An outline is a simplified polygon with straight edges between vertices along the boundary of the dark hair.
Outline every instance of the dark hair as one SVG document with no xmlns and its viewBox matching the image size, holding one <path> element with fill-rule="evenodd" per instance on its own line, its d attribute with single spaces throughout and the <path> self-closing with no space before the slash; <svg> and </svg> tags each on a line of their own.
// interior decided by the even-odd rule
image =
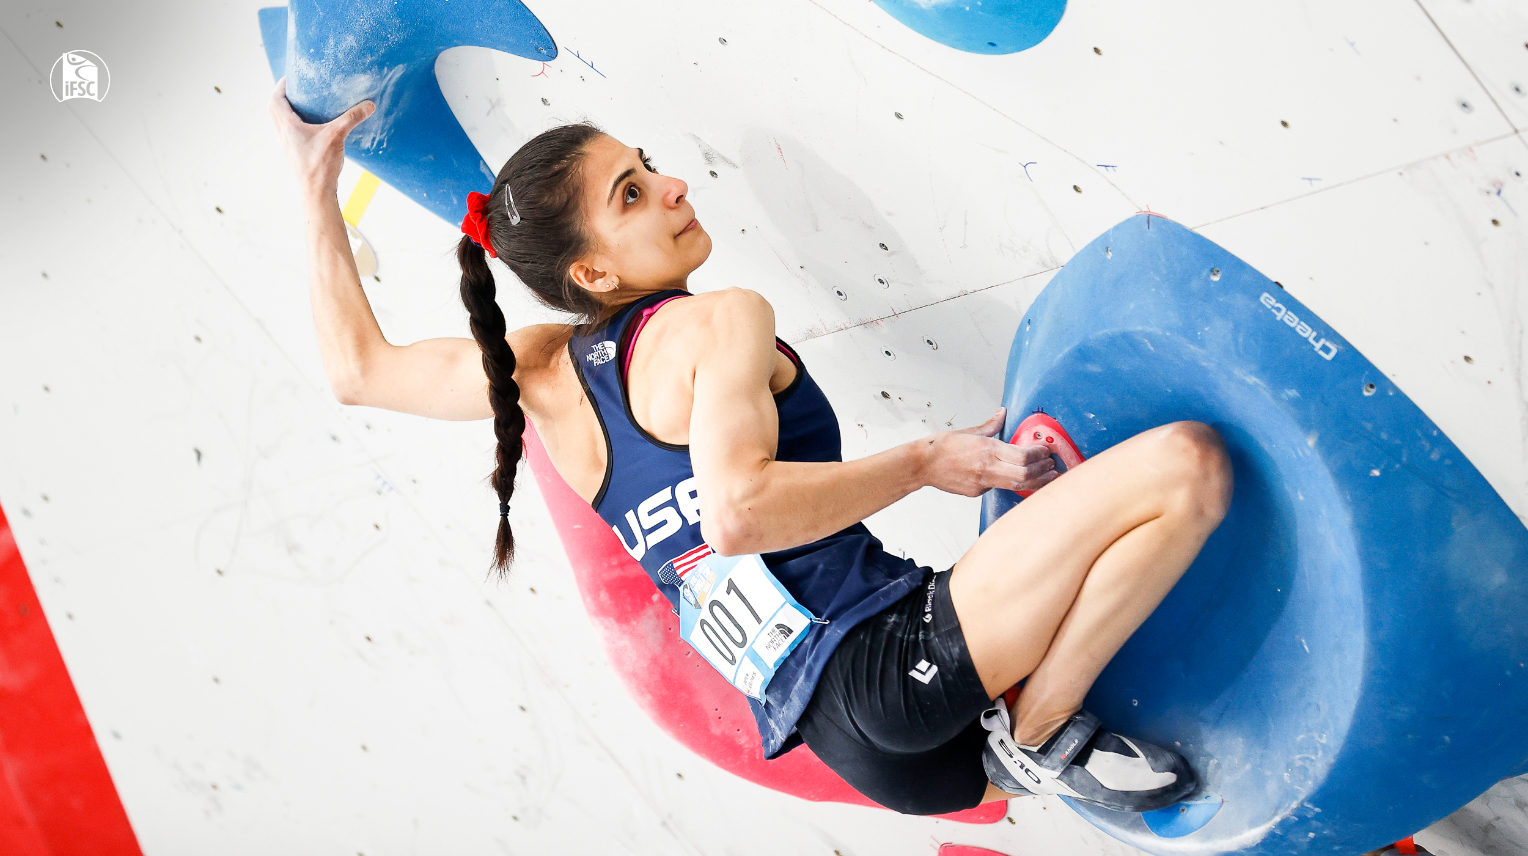
<svg viewBox="0 0 1528 856">
<path fill-rule="evenodd" d="M 525 143 L 501 168 L 490 193 L 486 218 L 488 238 L 497 255 L 545 306 L 574 315 L 580 321 L 592 321 L 601 314 L 602 304 L 572 280 L 569 267 L 592 247 L 581 207 L 581 177 L 586 145 L 604 132 L 589 122 L 552 127 Z M 497 441 L 496 466 L 490 480 L 499 497 L 501 515 L 492 567 L 504 576 L 514 556 L 514 538 L 506 515 L 522 451 L 525 417 L 514 373 L 517 358 L 506 340 L 506 320 L 495 299 L 496 285 L 484 251 L 470 236 L 462 236 L 456 251 L 462 271 L 460 294 L 468 313 L 473 334 L 482 351 Z"/>
</svg>

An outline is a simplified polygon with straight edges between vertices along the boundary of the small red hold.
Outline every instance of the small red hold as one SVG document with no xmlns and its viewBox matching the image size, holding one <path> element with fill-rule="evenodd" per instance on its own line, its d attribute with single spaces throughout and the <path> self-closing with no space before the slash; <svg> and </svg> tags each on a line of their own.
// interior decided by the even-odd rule
<svg viewBox="0 0 1528 856">
<path fill-rule="evenodd" d="M 1053 419 L 1041 411 L 1037 411 L 1022 421 L 1015 431 L 1011 442 L 1018 443 L 1021 436 L 1031 436 L 1036 443 L 1042 443 L 1048 447 L 1053 455 L 1060 459 L 1068 471 L 1081 464 L 1085 459 L 1065 430 Z M 1029 497 L 1034 491 L 1018 490 L 1019 497 Z"/>
</svg>

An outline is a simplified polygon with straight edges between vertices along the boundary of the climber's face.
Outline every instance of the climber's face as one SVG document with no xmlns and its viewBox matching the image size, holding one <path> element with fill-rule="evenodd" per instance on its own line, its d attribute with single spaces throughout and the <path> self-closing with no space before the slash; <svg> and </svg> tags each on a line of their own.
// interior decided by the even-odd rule
<svg viewBox="0 0 1528 856">
<path fill-rule="evenodd" d="M 685 286 L 687 276 L 707 258 L 713 245 L 710 235 L 702 228 L 688 199 L 685 181 L 660 174 L 638 149 L 627 147 L 612 137 L 601 135 L 588 143 L 583 164 L 583 208 L 593 248 L 587 257 L 572 266 L 574 280 L 604 300 L 626 301 L 631 295 Z"/>
</svg>

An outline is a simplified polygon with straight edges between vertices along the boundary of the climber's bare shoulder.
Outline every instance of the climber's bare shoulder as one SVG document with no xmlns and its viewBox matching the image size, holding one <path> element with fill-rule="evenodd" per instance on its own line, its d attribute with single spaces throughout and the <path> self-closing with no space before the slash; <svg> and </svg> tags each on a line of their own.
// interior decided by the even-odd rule
<svg viewBox="0 0 1528 856">
<path fill-rule="evenodd" d="M 592 500 L 603 483 L 606 464 L 606 446 L 598 418 L 573 366 L 567 346 L 574 332 L 567 324 L 541 324 L 512 331 L 507 337 L 517 357 L 516 381 L 521 387 L 521 404 L 559 474 L 586 501 Z"/>
</svg>

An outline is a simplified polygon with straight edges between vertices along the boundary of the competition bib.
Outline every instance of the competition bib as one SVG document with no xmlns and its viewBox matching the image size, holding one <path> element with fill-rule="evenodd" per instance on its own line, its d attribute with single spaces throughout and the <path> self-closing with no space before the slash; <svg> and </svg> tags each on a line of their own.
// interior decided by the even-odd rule
<svg viewBox="0 0 1528 856">
<path fill-rule="evenodd" d="M 726 558 L 713 553 L 707 556 L 686 575 L 681 589 L 680 635 L 730 682 L 752 698 L 763 700 L 764 690 L 783 660 L 801 640 L 813 622 L 813 617 L 776 579 L 757 553 Z"/>
</svg>

